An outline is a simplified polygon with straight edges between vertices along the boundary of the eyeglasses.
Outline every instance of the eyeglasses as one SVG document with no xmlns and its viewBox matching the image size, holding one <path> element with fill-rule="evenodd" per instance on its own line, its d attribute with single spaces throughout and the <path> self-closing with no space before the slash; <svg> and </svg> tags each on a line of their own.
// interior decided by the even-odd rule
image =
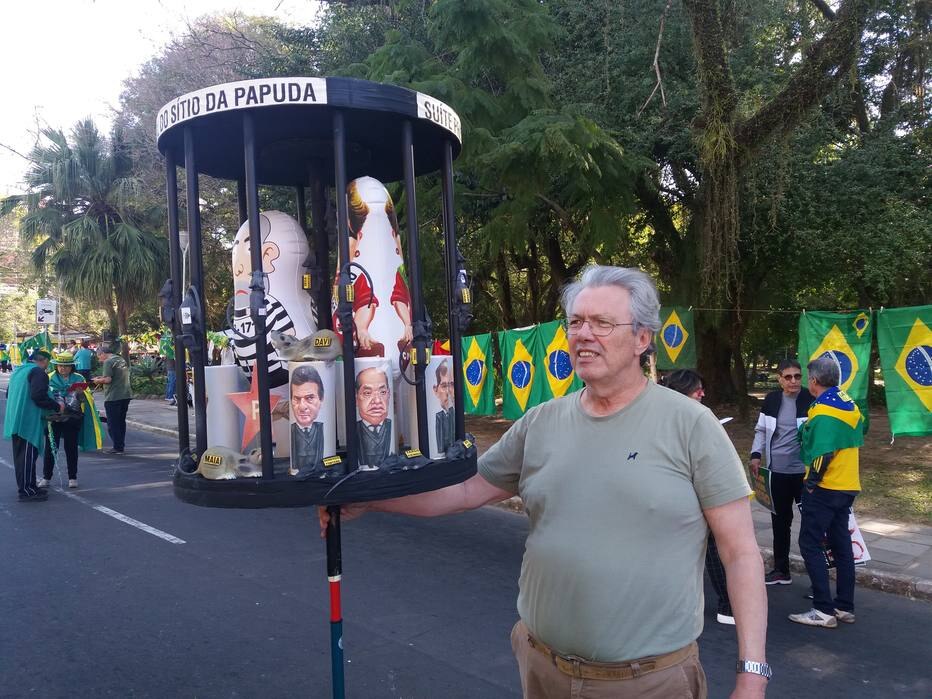
<svg viewBox="0 0 932 699">
<path fill-rule="evenodd" d="M 800 381 L 802 377 L 801 373 L 791 374 L 781 375 L 781 378 L 788 381 L 793 380 Z"/>
<path fill-rule="evenodd" d="M 610 335 L 617 326 L 633 326 L 634 322 L 627 322 L 615 323 L 609 320 L 602 318 L 585 318 L 573 317 L 564 321 L 565 328 L 568 335 L 575 335 L 579 333 L 584 325 L 588 323 L 591 334 L 598 337 L 604 337 Z"/>
<path fill-rule="evenodd" d="M 317 396 L 312 394 L 311 395 L 301 396 L 292 396 L 291 401 L 296 404 L 310 404 L 319 403 L 321 399 Z"/>
</svg>

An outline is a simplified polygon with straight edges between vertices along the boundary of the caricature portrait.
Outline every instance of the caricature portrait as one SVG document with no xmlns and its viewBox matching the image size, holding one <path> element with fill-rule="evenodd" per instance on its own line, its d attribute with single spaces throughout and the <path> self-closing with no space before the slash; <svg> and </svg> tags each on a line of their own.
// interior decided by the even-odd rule
<svg viewBox="0 0 932 699">
<path fill-rule="evenodd" d="M 435 441 L 438 452 L 445 453 L 455 440 L 454 386 L 449 360 L 444 360 L 436 366 L 433 392 L 440 406 L 440 410 L 435 415 Z"/>
<path fill-rule="evenodd" d="M 410 295 L 405 277 L 401 240 L 393 202 L 387 190 L 382 183 L 372 177 L 362 177 L 350 182 L 347 188 L 350 262 L 357 264 L 350 271 L 354 287 L 353 309 L 358 357 L 385 357 L 393 361 L 393 370 L 397 368 L 398 354 L 412 339 L 412 321 Z M 338 327 L 338 320 L 334 314 L 334 327 Z"/>
<path fill-rule="evenodd" d="M 324 383 L 318 371 L 312 366 L 305 364 L 300 366 L 292 372 L 290 382 L 291 392 L 290 396 L 292 421 L 291 428 L 291 454 L 292 464 L 297 467 L 319 464 L 324 455 L 324 423 L 318 420 L 325 395 Z"/>
<path fill-rule="evenodd" d="M 265 283 L 266 328 L 303 338 L 316 331 L 316 315 L 310 295 L 305 292 L 302 285 L 303 263 L 309 251 L 306 235 L 295 219 L 279 210 L 260 213 L 260 229 L 262 240 L 261 256 Z M 234 308 L 232 326 L 245 335 L 255 335 L 255 328 L 250 313 L 250 288 L 252 269 L 250 247 L 249 225 L 247 220 L 238 231 L 232 244 L 232 269 L 234 285 Z M 228 331 L 233 343 L 236 364 L 250 377 L 257 352 L 256 343 L 242 338 Z M 287 364 L 279 356 L 268 339 L 264 350 L 268 357 L 270 388 L 285 386 L 288 382 Z"/>
<path fill-rule="evenodd" d="M 390 416 L 391 393 L 387 372 L 382 368 L 370 367 L 360 370 L 356 377 L 355 388 L 355 398 L 358 418 L 357 429 L 360 467 L 375 469 L 388 454 L 392 452 L 392 420 Z"/>
</svg>

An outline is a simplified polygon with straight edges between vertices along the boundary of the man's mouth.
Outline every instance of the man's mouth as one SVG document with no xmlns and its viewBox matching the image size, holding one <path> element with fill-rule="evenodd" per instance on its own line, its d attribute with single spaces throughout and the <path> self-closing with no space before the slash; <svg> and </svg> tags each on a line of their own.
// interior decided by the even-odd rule
<svg viewBox="0 0 932 699">
<path fill-rule="evenodd" d="M 594 358 L 598 356 L 597 353 L 590 350 L 577 350 L 577 357 L 583 359 Z"/>
</svg>

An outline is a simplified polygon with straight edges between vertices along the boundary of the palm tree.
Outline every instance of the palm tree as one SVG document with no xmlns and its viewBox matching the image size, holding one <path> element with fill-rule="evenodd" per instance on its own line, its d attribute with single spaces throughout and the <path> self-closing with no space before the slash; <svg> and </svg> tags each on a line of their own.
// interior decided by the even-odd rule
<svg viewBox="0 0 932 699">
<path fill-rule="evenodd" d="M 41 133 L 45 140 L 36 144 L 30 155 L 32 165 L 26 176 L 27 193 L 0 200 L 0 216 L 23 204 L 27 210 L 20 222 L 20 236 L 29 245 L 35 245 L 31 260 L 38 271 L 50 270 L 57 279 L 63 294 L 85 301 L 106 311 L 110 319 L 111 330 L 122 335 L 128 332 L 128 318 L 139 303 L 155 298 L 160 277 L 167 266 L 167 240 L 156 232 L 161 228 L 162 209 L 144 199 L 139 182 L 133 175 L 132 163 L 119 126 L 115 127 L 109 140 L 101 137 L 92 119 L 85 119 L 74 126 L 69 140 L 61 130 L 46 128 Z"/>
</svg>

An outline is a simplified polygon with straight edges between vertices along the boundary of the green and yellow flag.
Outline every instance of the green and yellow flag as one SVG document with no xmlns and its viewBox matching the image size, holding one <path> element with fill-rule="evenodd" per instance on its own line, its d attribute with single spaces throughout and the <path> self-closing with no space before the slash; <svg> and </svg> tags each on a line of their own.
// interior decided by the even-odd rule
<svg viewBox="0 0 932 699">
<path fill-rule="evenodd" d="M 43 349 L 47 351 L 51 352 L 53 348 L 51 340 L 47 331 L 44 331 L 36 335 L 27 338 L 19 345 L 19 349 L 21 357 L 21 361 L 25 361 L 30 354 L 29 350 Z"/>
<path fill-rule="evenodd" d="M 465 412 L 474 414 L 489 415 L 495 415 L 494 388 L 494 374 L 492 370 L 492 336 L 490 332 L 482 335 L 462 337 L 461 342 L 462 348 L 464 383 L 465 388 L 464 405 Z"/>
<path fill-rule="evenodd" d="M 539 357 L 542 353 L 538 346 L 540 339 L 538 325 L 528 328 L 502 331 L 498 333 L 499 346 L 502 354 L 503 394 L 503 417 L 514 420 L 520 418 L 528 409 L 542 402 L 541 396 L 540 381 L 535 365 L 535 357 Z"/>
<path fill-rule="evenodd" d="M 932 305 L 893 309 L 882 309 L 877 315 L 878 347 L 882 366 L 888 412 L 892 435 L 922 436 L 932 434 Z"/>
<path fill-rule="evenodd" d="M 582 388 L 583 383 L 576 375 L 570 360 L 567 334 L 563 321 L 553 321 L 538 326 L 539 339 L 538 344 L 539 354 L 535 356 L 536 371 L 540 377 L 541 399 L 543 401 L 564 396 Z"/>
<path fill-rule="evenodd" d="M 868 311 L 857 311 L 848 313 L 816 312 L 803 312 L 799 321 L 799 359 L 803 369 L 803 386 L 808 380 L 806 368 L 807 363 L 821 356 L 829 356 L 840 369 L 839 389 L 849 395 L 857 404 L 866 422 L 868 418 L 868 393 L 871 347 L 873 332 L 873 321 Z"/>
<path fill-rule="evenodd" d="M 660 308 L 661 328 L 655 339 L 657 350 L 657 368 L 661 370 L 671 370 L 685 368 L 696 368 L 697 362 L 696 343 L 692 310 L 679 306 L 671 306 Z"/>
</svg>

